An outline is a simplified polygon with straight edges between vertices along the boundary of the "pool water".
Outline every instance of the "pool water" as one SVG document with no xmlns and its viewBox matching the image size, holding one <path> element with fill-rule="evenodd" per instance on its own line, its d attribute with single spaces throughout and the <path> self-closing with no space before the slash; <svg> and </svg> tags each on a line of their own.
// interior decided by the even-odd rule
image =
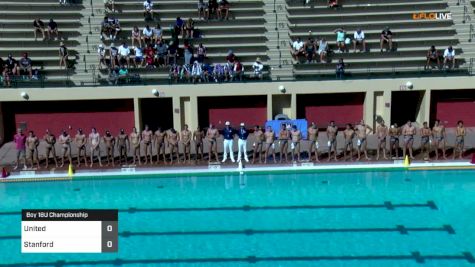
<svg viewBox="0 0 475 267">
<path fill-rule="evenodd" d="M 287 173 L 267 175 L 233 175 L 172 178 L 120 179 L 99 179 L 28 183 L 0 183 L 0 266 L 273 266 L 445 266 L 475 266 L 475 172 L 468 171 L 409 171 L 334 173 Z M 22 209 L 96 208 L 119 209 L 119 253 L 99 254 L 20 254 L 20 225 Z"/>
</svg>

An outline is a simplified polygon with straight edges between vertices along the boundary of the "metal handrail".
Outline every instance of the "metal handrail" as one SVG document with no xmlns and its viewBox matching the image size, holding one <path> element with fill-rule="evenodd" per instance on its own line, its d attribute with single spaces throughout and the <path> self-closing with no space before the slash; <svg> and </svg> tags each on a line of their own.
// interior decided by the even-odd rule
<svg viewBox="0 0 475 267">
<path fill-rule="evenodd" d="M 467 18 L 470 22 L 471 18 L 472 17 L 470 17 L 468 9 L 466 5 L 464 5 L 463 12 L 463 21 L 461 22 L 466 23 Z"/>
<path fill-rule="evenodd" d="M 471 42 L 473 37 L 475 37 L 475 30 L 473 25 L 471 22 L 469 29 L 469 37 L 468 42 Z"/>
</svg>

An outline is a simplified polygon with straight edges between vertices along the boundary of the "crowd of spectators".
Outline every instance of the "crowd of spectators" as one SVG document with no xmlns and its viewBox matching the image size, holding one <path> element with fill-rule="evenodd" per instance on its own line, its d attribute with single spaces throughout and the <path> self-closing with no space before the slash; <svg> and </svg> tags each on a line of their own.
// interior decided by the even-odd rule
<svg viewBox="0 0 475 267">
<path fill-rule="evenodd" d="M 353 34 L 352 40 L 343 27 L 334 30 L 336 38 L 334 49 L 330 48 L 325 38 L 314 38 L 309 30 L 309 36 L 304 43 L 300 37 L 295 38 L 290 44 L 290 53 L 294 61 L 298 64 L 301 62 L 301 58 L 304 58 L 306 63 L 311 63 L 315 62 L 324 63 L 329 63 L 331 60 L 327 57 L 331 53 L 336 54 L 349 52 L 351 44 L 353 44 L 353 52 L 369 52 L 367 45 L 364 31 L 359 27 Z M 426 59 L 425 70 L 436 68 L 441 69 L 455 69 L 455 51 L 451 45 L 443 53 L 439 53 L 433 45 L 427 52 Z M 393 34 L 389 27 L 385 27 L 380 34 L 380 52 L 394 52 L 393 39 Z M 341 80 L 344 76 L 345 63 L 341 57 L 336 64 L 336 77 Z"/>
<path fill-rule="evenodd" d="M 4 61 L 1 57 L 0 60 L 0 65 L 1 79 L 0 79 L 5 87 L 11 87 L 12 83 L 15 79 L 26 78 L 33 80 L 40 80 L 40 72 L 38 68 L 33 68 L 32 61 L 29 57 L 28 53 L 23 53 L 23 55 L 18 61 L 10 53 Z"/>
<path fill-rule="evenodd" d="M 38 32 L 42 34 L 43 40 L 44 41 L 48 39 L 49 40 L 55 40 L 55 36 L 59 41 L 60 37 L 58 28 L 58 24 L 52 19 L 50 19 L 47 25 L 39 18 L 38 18 L 33 21 L 33 25 L 35 41 L 37 41 L 37 38 Z"/>
<path fill-rule="evenodd" d="M 145 0 L 143 3 L 144 27 L 134 26 L 130 34 L 121 34 L 122 30 L 119 20 L 113 17 L 112 11 L 115 10 L 114 1 L 105 0 L 105 6 L 109 14 L 105 17 L 101 24 L 100 38 L 103 43 L 98 46 L 97 51 L 99 59 L 99 69 L 107 69 L 109 73 L 109 81 L 115 82 L 124 76 L 130 76 L 129 72 L 131 68 L 160 69 L 168 69 L 171 82 L 214 82 L 239 81 L 243 79 L 244 67 L 231 50 L 229 50 L 224 63 L 210 64 L 207 55 L 207 47 L 200 40 L 202 33 L 195 25 L 195 21 L 191 17 L 185 20 L 178 16 L 173 25 L 169 26 L 170 38 L 164 38 L 164 30 L 159 23 L 151 25 L 158 13 L 152 0 Z M 198 16 L 200 20 L 208 21 L 212 19 L 223 20 L 229 19 L 229 2 L 225 0 L 198 0 Z M 260 80 L 263 76 L 263 66 L 260 58 L 251 66 L 253 72 L 249 75 Z M 120 46 L 115 45 L 120 41 Z M 109 41 L 110 45 L 105 44 Z"/>
</svg>

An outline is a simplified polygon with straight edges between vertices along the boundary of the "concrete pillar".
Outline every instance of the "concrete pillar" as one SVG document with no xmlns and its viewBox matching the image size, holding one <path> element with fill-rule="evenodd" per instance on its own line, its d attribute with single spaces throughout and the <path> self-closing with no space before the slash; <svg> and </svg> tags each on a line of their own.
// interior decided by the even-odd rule
<svg viewBox="0 0 475 267">
<path fill-rule="evenodd" d="M 375 122 L 374 121 L 374 103 L 375 93 L 372 91 L 368 91 L 365 95 L 364 105 L 363 112 L 363 119 L 365 120 L 366 124 L 371 125 L 369 126 L 374 127 Z"/>
<path fill-rule="evenodd" d="M 391 98 L 392 94 L 391 90 L 385 90 L 383 93 L 383 98 L 384 106 L 383 115 L 382 113 L 383 118 L 386 123 L 386 125 L 390 125 L 392 123 L 391 120 L 391 104 L 392 106 Z"/>
<path fill-rule="evenodd" d="M 290 117 L 292 119 L 297 119 L 297 95 L 296 93 L 292 93 L 291 95 L 291 99 L 290 108 L 291 108 Z"/>
<path fill-rule="evenodd" d="M 172 98 L 173 116 L 173 127 L 174 127 L 176 131 L 180 132 L 182 127 L 181 118 L 181 107 L 180 98 L 179 96 L 175 96 Z"/>
<path fill-rule="evenodd" d="M 420 106 L 419 111 L 417 115 L 417 121 L 421 124 L 425 121 L 429 122 L 430 118 L 431 91 L 432 90 L 428 89 L 424 91 L 423 90 L 422 94 Z"/>
<path fill-rule="evenodd" d="M 141 113 L 140 99 L 139 98 L 135 98 L 133 99 L 134 107 L 134 122 L 135 128 L 136 128 L 138 132 L 140 132 L 142 128 L 141 129 L 142 124 Z"/>
<path fill-rule="evenodd" d="M 267 120 L 273 120 L 273 99 L 272 94 L 268 94 L 267 97 Z"/>
<path fill-rule="evenodd" d="M 190 117 L 189 128 L 193 130 L 197 128 L 199 123 L 198 120 L 198 97 L 194 96 L 192 96 L 188 99 L 190 99 L 190 104 L 189 109 L 190 107 Z M 204 127 L 202 124 L 201 127 Z"/>
</svg>

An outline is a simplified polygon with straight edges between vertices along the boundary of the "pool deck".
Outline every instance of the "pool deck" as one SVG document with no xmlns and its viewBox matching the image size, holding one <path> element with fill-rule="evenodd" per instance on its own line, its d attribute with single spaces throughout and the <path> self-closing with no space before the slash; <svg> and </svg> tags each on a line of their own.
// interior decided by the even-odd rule
<svg viewBox="0 0 475 267">
<path fill-rule="evenodd" d="M 310 172 L 339 172 L 382 171 L 407 170 L 411 171 L 418 170 L 458 170 L 471 169 L 475 170 L 475 164 L 471 164 L 468 160 L 431 162 L 417 161 L 411 163 L 406 166 L 402 160 L 371 163 L 355 162 L 349 164 L 348 162 L 324 163 L 315 163 L 303 162 L 292 164 L 255 165 L 245 164 L 240 167 L 238 163 L 226 164 L 215 164 L 196 166 L 188 166 L 148 167 L 124 166 L 122 168 L 108 169 L 98 169 L 80 170 L 76 171 L 71 175 L 65 170 L 40 171 L 30 170 L 25 170 L 13 173 L 6 178 L 0 178 L 0 182 L 55 181 L 53 180 L 60 180 L 115 178 L 148 177 L 166 177 L 189 176 L 218 175 L 237 175 L 261 173 L 280 173 L 285 172 L 289 173 Z"/>
</svg>

